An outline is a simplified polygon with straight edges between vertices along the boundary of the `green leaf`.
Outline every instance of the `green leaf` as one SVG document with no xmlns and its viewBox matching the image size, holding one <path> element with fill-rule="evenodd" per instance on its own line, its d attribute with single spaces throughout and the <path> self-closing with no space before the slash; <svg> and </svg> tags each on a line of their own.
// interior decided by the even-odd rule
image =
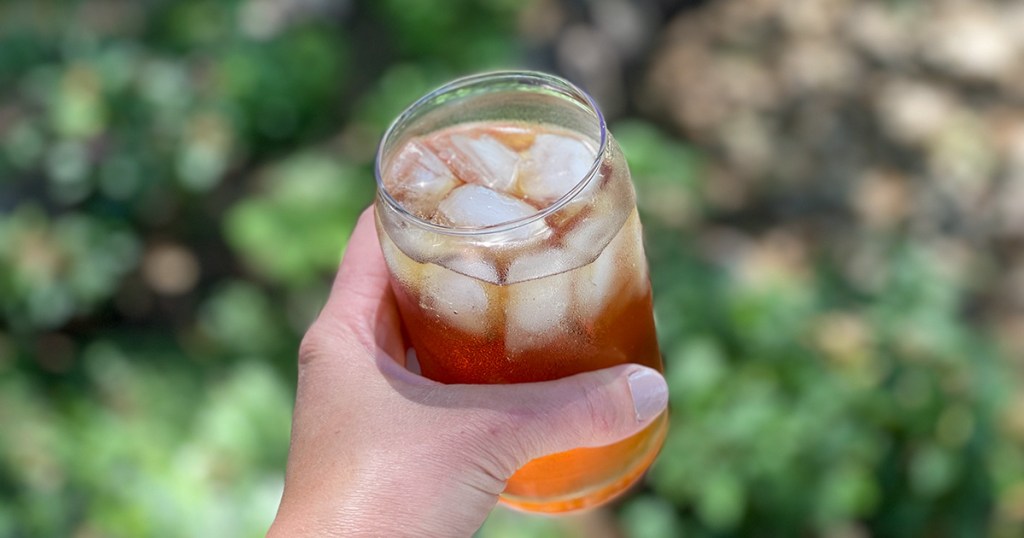
<svg viewBox="0 0 1024 538">
<path fill-rule="evenodd" d="M 663 498 L 648 495 L 635 498 L 627 503 L 621 512 L 620 519 L 627 536 L 631 538 L 658 538 L 683 536 L 682 525 L 673 505 Z"/>
<path fill-rule="evenodd" d="M 729 530 L 738 525 L 745 509 L 745 496 L 743 486 L 734 476 L 725 472 L 720 472 L 705 484 L 698 500 L 697 509 L 702 521 L 710 527 L 719 530 Z"/>
<path fill-rule="evenodd" d="M 300 286 L 317 277 L 329 274 L 336 268 L 348 237 L 361 210 L 369 203 L 374 184 L 372 176 L 346 166 L 327 156 L 312 153 L 293 157 L 268 170 L 265 175 L 263 194 L 240 202 L 230 209 L 224 221 L 224 232 L 230 244 L 255 272 L 279 282 Z"/>
</svg>

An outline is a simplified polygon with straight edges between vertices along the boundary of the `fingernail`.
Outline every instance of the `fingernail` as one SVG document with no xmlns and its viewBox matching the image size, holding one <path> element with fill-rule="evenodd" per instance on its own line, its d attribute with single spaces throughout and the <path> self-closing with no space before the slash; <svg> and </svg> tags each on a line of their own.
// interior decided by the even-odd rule
<svg viewBox="0 0 1024 538">
<path fill-rule="evenodd" d="M 667 385 L 663 377 L 653 370 L 646 368 L 634 370 L 628 377 L 628 382 L 634 405 L 637 420 L 641 422 L 645 421 L 660 413 L 666 407 L 668 400 L 668 392 Z"/>
</svg>

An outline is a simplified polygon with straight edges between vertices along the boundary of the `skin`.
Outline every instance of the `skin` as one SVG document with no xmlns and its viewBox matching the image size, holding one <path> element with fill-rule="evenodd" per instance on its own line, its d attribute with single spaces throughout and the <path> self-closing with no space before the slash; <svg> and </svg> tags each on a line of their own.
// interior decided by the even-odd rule
<svg viewBox="0 0 1024 538">
<path fill-rule="evenodd" d="M 533 458 L 578 447 L 607 445 L 638 432 L 664 409 L 668 397 L 663 378 L 653 370 L 637 365 L 624 365 L 547 382 L 510 385 L 443 385 L 405 370 L 405 349 L 400 320 L 374 226 L 372 208 L 363 213 L 353 233 L 324 309 L 303 338 L 298 357 L 298 383 L 284 493 L 269 536 L 470 536 L 482 525 L 514 471 Z"/>
</svg>

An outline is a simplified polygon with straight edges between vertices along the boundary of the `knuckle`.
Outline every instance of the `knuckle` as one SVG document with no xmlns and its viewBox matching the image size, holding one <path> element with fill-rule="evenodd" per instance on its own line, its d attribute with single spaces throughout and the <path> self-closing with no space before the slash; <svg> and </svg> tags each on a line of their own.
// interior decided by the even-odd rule
<svg viewBox="0 0 1024 538">
<path fill-rule="evenodd" d="M 298 362 L 300 367 L 309 365 L 316 361 L 318 357 L 323 356 L 328 350 L 327 339 L 318 324 L 314 323 L 307 331 L 300 342 L 298 354 Z"/>
<path fill-rule="evenodd" d="M 464 427 L 460 429 L 460 443 L 487 474 L 502 481 L 507 480 L 517 469 L 535 456 L 529 449 L 520 420 L 517 416 L 500 413 L 475 413 L 463 422 Z"/>
<path fill-rule="evenodd" d="M 614 406 L 609 405 L 609 395 L 599 387 L 582 380 L 578 381 L 581 397 L 578 404 L 582 407 L 581 413 L 584 420 L 579 426 L 585 429 L 589 437 L 597 439 L 608 439 L 616 436 L 621 429 L 622 423 L 621 415 Z"/>
</svg>

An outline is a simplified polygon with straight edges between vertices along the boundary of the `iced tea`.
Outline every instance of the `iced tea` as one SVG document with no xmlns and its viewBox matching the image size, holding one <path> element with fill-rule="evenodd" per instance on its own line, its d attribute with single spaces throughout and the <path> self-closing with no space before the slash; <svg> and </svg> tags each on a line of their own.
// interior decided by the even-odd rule
<svg viewBox="0 0 1024 538">
<path fill-rule="evenodd" d="M 459 94 L 431 105 L 429 95 L 408 110 L 386 135 L 378 159 L 378 231 L 402 318 L 424 376 L 444 383 L 516 383 L 548 380 L 629 362 L 662 369 L 652 314 L 652 299 L 633 189 L 623 157 L 589 98 L 565 81 L 544 75 L 520 73 L 488 75 L 459 81 L 430 95 Z M 543 457 L 528 463 L 511 478 L 501 499 L 509 505 L 533 511 L 560 512 L 593 506 L 621 492 L 641 475 L 661 447 L 668 421 L 663 414 L 641 433 L 609 446 L 577 449 Z M 486 76 L 529 83 L 497 85 Z"/>
</svg>

